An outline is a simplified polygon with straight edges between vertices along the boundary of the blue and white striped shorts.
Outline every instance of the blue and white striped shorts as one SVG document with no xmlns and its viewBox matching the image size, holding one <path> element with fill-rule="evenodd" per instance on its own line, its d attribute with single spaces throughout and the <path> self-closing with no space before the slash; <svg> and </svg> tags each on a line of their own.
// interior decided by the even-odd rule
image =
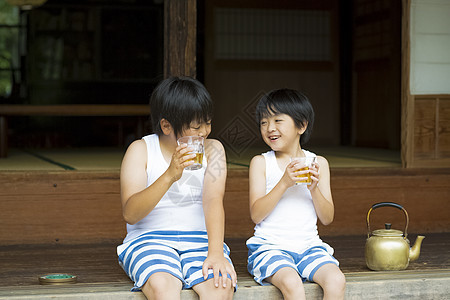
<svg viewBox="0 0 450 300">
<path fill-rule="evenodd" d="M 206 231 L 153 231 L 140 235 L 140 236 L 117 247 L 119 259 L 119 263 L 126 273 L 134 283 L 133 291 L 139 291 L 151 275 L 157 272 L 166 272 L 181 280 L 183 284 L 183 289 L 188 289 L 195 285 L 204 281 L 202 270 L 203 263 L 207 256 L 208 252 L 208 237 Z M 224 257 L 231 263 L 229 247 L 224 243 Z M 207 280 L 213 277 L 213 272 L 210 268 Z"/>
<path fill-rule="evenodd" d="M 326 264 L 332 263 L 339 266 L 339 262 L 329 253 L 325 247 L 319 246 L 312 247 L 300 254 L 295 252 L 278 249 L 276 245 L 251 243 L 247 242 L 247 246 L 249 250 L 248 255 L 248 263 L 247 267 L 250 274 L 253 276 L 255 281 L 262 285 L 269 285 L 269 283 L 263 280 L 273 275 L 282 268 L 286 267 L 290 267 L 297 271 L 303 281 L 313 281 L 313 277 L 316 271 L 322 266 Z"/>
</svg>

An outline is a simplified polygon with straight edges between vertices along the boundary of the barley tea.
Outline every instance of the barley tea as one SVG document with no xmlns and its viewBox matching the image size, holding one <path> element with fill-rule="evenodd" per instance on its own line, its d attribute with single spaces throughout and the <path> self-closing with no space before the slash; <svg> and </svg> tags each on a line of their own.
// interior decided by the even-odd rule
<svg viewBox="0 0 450 300">
<path fill-rule="evenodd" d="M 196 156 L 192 159 L 187 161 L 194 161 L 194 164 L 188 167 L 186 167 L 186 169 L 191 170 L 196 170 L 202 168 L 203 154 L 204 153 L 195 153 Z"/>
<path fill-rule="evenodd" d="M 197 170 L 202 168 L 202 163 L 203 159 L 204 149 L 203 142 L 204 144 L 204 139 L 203 137 L 195 136 L 185 136 L 178 139 L 178 143 L 179 145 L 184 144 L 186 144 L 194 150 L 188 154 L 192 154 L 195 153 L 195 158 L 193 158 L 194 164 L 185 168 L 185 169 L 190 170 Z"/>
<path fill-rule="evenodd" d="M 302 184 L 311 185 L 312 181 L 311 177 L 311 173 L 308 172 L 308 173 L 301 175 L 295 177 L 307 177 L 307 179 L 303 180 L 296 181 L 296 183 L 297 185 Z M 309 169 L 309 167 L 305 167 L 297 170 L 298 171 L 310 170 Z"/>
</svg>

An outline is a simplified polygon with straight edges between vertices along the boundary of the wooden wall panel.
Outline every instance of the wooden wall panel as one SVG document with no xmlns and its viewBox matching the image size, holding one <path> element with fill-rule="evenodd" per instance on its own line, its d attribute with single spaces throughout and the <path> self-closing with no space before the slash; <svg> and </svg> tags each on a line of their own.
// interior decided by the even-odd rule
<svg viewBox="0 0 450 300">
<path fill-rule="evenodd" d="M 121 241 L 125 236 L 126 230 L 121 211 L 118 173 L 74 172 L 8 172 L 0 174 L 0 245 L 27 244 L 78 244 L 97 243 L 103 241 Z M 349 169 L 343 168 L 331 170 L 333 199 L 335 204 L 335 218 L 333 223 L 327 226 L 319 225 L 320 235 L 360 235 L 364 236 L 367 232 L 365 220 L 367 212 L 372 205 L 378 202 L 389 201 L 403 205 L 410 215 L 410 233 L 446 232 L 450 230 L 450 220 L 447 215 L 450 210 L 450 169 L 415 169 L 385 168 Z M 226 220 L 226 238 L 249 237 L 253 234 L 254 225 L 250 218 L 248 200 L 248 168 L 234 168 L 229 170 L 224 201 Z M 403 230 L 404 217 L 398 210 L 382 208 L 373 213 L 371 224 L 373 229 L 382 228 L 386 222 L 392 223 L 395 228 Z"/>
<path fill-rule="evenodd" d="M 436 103 L 435 99 L 420 99 L 415 101 L 414 129 L 414 141 L 415 157 L 425 159 L 435 159 L 436 135 Z"/>
<path fill-rule="evenodd" d="M 329 226 L 322 226 L 319 221 L 319 231 L 321 235 L 367 235 L 366 218 L 367 212 L 373 204 L 385 201 L 395 202 L 404 206 L 410 217 L 410 223 L 409 232 L 414 233 L 445 232 L 450 230 L 450 219 L 448 218 L 450 190 L 450 169 L 389 169 L 385 168 L 347 169 L 331 169 L 331 180 L 333 198 L 335 205 L 335 219 Z M 252 235 L 254 225 L 249 216 L 248 199 L 248 171 L 242 170 L 237 173 L 233 170 L 229 172 L 224 203 L 226 214 L 226 237 L 248 237 Z M 405 218 L 402 212 L 396 209 L 386 208 L 379 208 L 371 216 L 372 229 L 384 228 L 384 223 L 392 223 L 395 228 L 403 231 L 405 223 Z"/>
<path fill-rule="evenodd" d="M 335 207 L 335 218 L 333 223 L 327 226 L 319 226 L 321 235 L 367 234 L 366 217 L 369 208 L 374 204 L 380 202 L 394 202 L 403 205 L 410 217 L 410 233 L 444 232 L 450 230 L 450 220 L 447 215 L 450 210 L 450 204 L 448 200 L 450 196 L 450 169 L 388 169 L 378 168 L 376 169 L 339 169 L 331 170 L 332 190 Z M 392 223 L 394 228 L 403 230 L 404 222 L 404 215 L 397 210 L 389 208 L 379 208 L 371 216 L 371 229 L 384 228 L 384 223 Z"/>
<path fill-rule="evenodd" d="M 250 217 L 248 196 L 249 194 L 249 188 L 248 169 L 244 168 L 240 169 L 229 170 L 224 201 L 224 205 L 226 216 L 226 228 L 225 235 L 228 237 L 250 237 L 253 233 L 254 225 Z"/>
<path fill-rule="evenodd" d="M 437 158 L 450 158 L 450 97 L 447 99 L 441 98 L 439 102 L 439 109 L 438 113 L 439 119 L 437 131 L 437 136 L 439 143 L 439 147 L 437 150 Z"/>
<path fill-rule="evenodd" d="M 2 223 L 1 237 L 2 243 L 11 244 L 46 243 L 92 243 L 116 239 L 121 236 L 125 236 L 125 224 L 122 218 L 120 202 L 117 195 L 102 195 L 94 194 L 76 195 L 63 195 L 40 195 L 25 197 L 23 195 L 2 197 L 1 205 L 2 211 Z"/>
<path fill-rule="evenodd" d="M 450 95 L 417 95 L 413 97 L 414 115 L 412 127 L 414 139 L 411 146 L 413 155 L 409 167 L 429 167 L 450 168 Z"/>
<path fill-rule="evenodd" d="M 5 172 L 0 174 L 0 244 L 72 243 L 91 243 L 109 240 L 119 240 L 125 236 L 125 223 L 122 217 L 119 189 L 119 172 L 112 173 L 92 172 Z"/>
</svg>

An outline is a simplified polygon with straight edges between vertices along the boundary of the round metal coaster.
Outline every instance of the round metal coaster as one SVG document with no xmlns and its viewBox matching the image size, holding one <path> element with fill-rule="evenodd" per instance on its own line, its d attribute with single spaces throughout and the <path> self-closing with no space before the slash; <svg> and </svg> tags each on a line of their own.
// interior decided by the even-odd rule
<svg viewBox="0 0 450 300">
<path fill-rule="evenodd" d="M 39 283 L 43 285 L 49 285 L 68 284 L 72 284 L 77 282 L 77 276 L 69 274 L 48 274 L 39 277 Z"/>
</svg>

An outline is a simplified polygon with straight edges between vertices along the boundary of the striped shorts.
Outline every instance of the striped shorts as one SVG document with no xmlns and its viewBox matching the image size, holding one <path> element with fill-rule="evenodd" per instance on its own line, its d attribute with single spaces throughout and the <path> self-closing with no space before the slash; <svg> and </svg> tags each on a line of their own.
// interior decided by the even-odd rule
<svg viewBox="0 0 450 300">
<path fill-rule="evenodd" d="M 170 274 L 181 280 L 183 284 L 183 289 L 187 289 L 205 280 L 202 273 L 202 267 L 208 253 L 208 237 L 206 231 L 153 231 L 140 235 L 140 236 L 117 247 L 119 263 L 126 273 L 134 283 L 133 291 L 139 291 L 151 275 L 157 272 L 165 272 Z M 224 242 L 224 257 L 231 263 L 229 247 Z M 213 272 L 210 268 L 207 280 L 213 277 Z"/>
<path fill-rule="evenodd" d="M 255 244 L 253 241 L 249 240 L 247 246 L 249 250 L 248 255 L 248 271 L 253 276 L 255 281 L 262 285 L 269 285 L 269 283 L 263 280 L 273 275 L 282 268 L 286 267 L 290 267 L 297 271 L 303 281 L 313 281 L 313 277 L 316 271 L 323 265 L 331 263 L 339 266 L 339 262 L 329 253 L 325 247 L 317 246 L 310 248 L 300 254 L 295 252 L 279 249 L 280 246 L 268 244 Z"/>
</svg>

